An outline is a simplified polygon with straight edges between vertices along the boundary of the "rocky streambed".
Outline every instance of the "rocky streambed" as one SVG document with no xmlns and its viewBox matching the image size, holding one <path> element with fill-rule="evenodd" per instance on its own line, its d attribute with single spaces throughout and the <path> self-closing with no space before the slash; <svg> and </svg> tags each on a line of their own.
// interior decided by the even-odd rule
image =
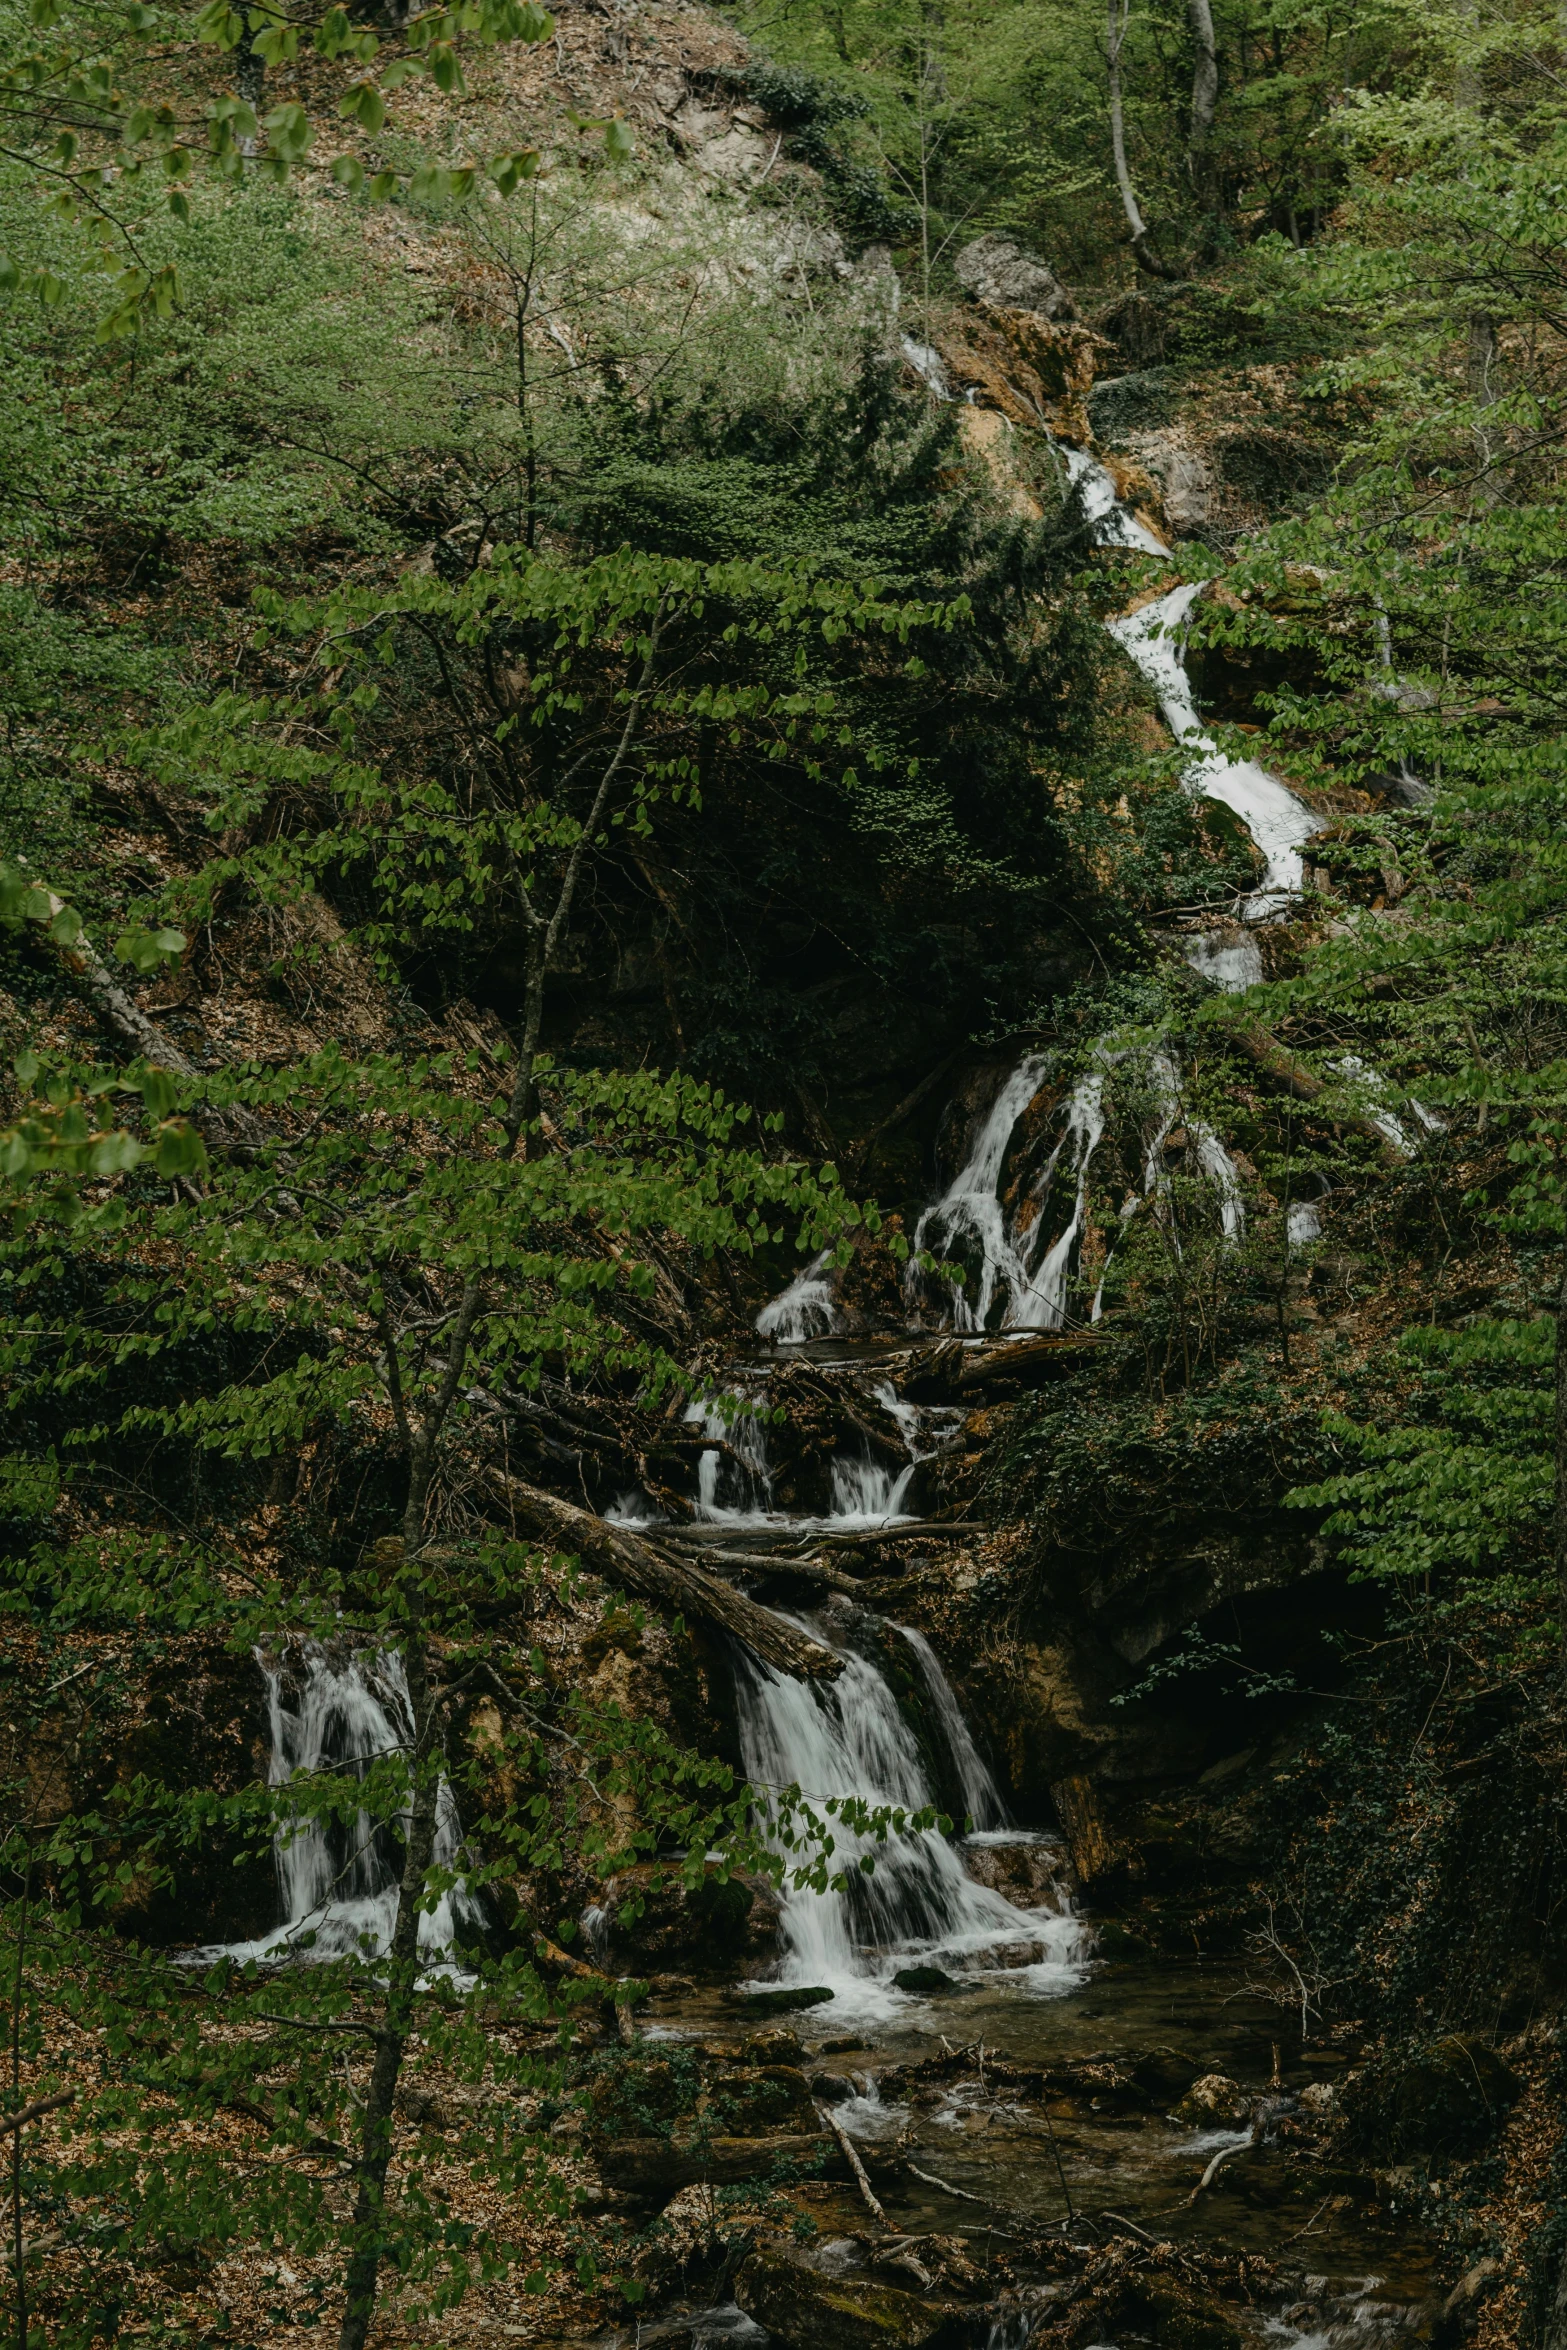
<svg viewBox="0 0 1567 2350">
<path fill-rule="evenodd" d="M 590 2337 L 603 2344 L 772 2340 L 797 2350 L 869 2350 L 869 2345 L 1170 2346 L 1170 2350 L 1236 2350 L 1250 2342 L 1313 2350 L 1425 2342 L 1440 2328 L 1441 2302 L 1429 2290 L 1429 2248 L 1391 2208 L 1389 2182 L 1346 2156 L 1338 2107 L 1353 2047 L 1309 2046 L 1232 1961 L 1135 1957 L 1090 1960 L 1072 1987 L 1039 1997 L 1006 1971 L 961 1976 L 849 2029 L 830 2000 L 765 2022 L 750 2014 L 768 1995 L 658 1979 L 636 2045 L 585 2054 L 572 2100 L 555 2123 L 592 2159 L 602 2210 L 648 2296 L 633 2319 Z"/>
</svg>

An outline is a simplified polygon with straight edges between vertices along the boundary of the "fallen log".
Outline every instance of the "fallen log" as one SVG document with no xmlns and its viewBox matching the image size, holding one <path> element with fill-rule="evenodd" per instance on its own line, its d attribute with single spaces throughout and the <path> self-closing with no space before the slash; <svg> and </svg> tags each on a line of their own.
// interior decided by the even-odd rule
<svg viewBox="0 0 1567 2350">
<path fill-rule="evenodd" d="M 771 1667 L 795 1678 L 828 1678 L 843 1671 L 842 1657 L 673 1549 L 655 1546 L 631 1529 L 614 1526 L 590 1512 L 492 1467 L 484 1473 L 492 1492 L 511 1517 L 538 1538 L 575 1555 L 594 1572 L 660 1604 L 719 1625 Z"/>
<path fill-rule="evenodd" d="M 1293 1055 L 1272 1032 L 1256 1022 L 1238 1022 L 1226 1026 L 1224 1033 L 1265 1072 L 1300 1101 L 1315 1103 L 1328 1089 L 1326 1084 Z M 1373 1142 L 1388 1165 L 1400 1166 L 1407 1157 L 1372 1118 L 1331 1108 L 1325 1113 L 1334 1124 L 1345 1126 Z"/>
<path fill-rule="evenodd" d="M 863 1581 L 850 1576 L 818 1559 L 773 1553 L 753 1553 L 725 1550 L 710 1550 L 704 1555 L 718 1565 L 783 1577 L 792 1576 L 819 1583 L 832 1590 L 850 1596 L 861 1596 L 864 1586 Z"/>
<path fill-rule="evenodd" d="M 1044 1369 L 1048 1363 L 1106 1344 L 1108 1335 L 1100 1332 L 1061 1332 L 1001 1343 L 992 1348 L 971 1351 L 963 1362 L 956 1383 L 960 1392 L 993 1381 L 1025 1376 Z"/>
</svg>

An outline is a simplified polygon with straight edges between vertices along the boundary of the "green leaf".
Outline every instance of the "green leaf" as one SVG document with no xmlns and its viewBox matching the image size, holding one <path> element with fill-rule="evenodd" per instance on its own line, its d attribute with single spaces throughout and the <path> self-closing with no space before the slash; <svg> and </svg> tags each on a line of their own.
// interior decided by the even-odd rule
<svg viewBox="0 0 1567 2350">
<path fill-rule="evenodd" d="M 604 141 L 606 153 L 613 161 L 622 162 L 629 160 L 634 153 L 634 141 L 629 126 L 618 116 L 608 122 L 605 129 Z"/>
<path fill-rule="evenodd" d="M 235 48 L 243 37 L 246 29 L 243 17 L 224 0 L 208 0 L 196 16 L 194 29 L 198 41 L 227 51 Z"/>
<path fill-rule="evenodd" d="M 178 1120 L 164 1126 L 160 1131 L 155 1160 L 157 1174 L 167 1179 L 199 1173 L 207 1167 L 207 1155 L 200 1133 L 188 1121 Z"/>
<path fill-rule="evenodd" d="M 510 196 L 522 182 L 535 176 L 540 166 L 540 155 L 537 149 L 529 148 L 501 154 L 493 158 L 487 166 L 488 174 L 503 196 Z"/>
<path fill-rule="evenodd" d="M 339 111 L 345 118 L 356 121 L 367 134 L 374 136 L 382 129 L 386 118 L 385 101 L 381 91 L 372 82 L 354 84 L 339 103 Z"/>
<path fill-rule="evenodd" d="M 172 1075 L 161 1069 L 147 1065 L 133 1082 L 141 1094 L 148 1113 L 156 1120 L 167 1119 L 172 1112 L 177 1098 L 177 1091 Z"/>
<path fill-rule="evenodd" d="M 357 194 L 365 185 L 366 174 L 362 162 L 354 155 L 344 153 L 335 158 L 330 167 L 332 180 L 352 193 Z"/>
<path fill-rule="evenodd" d="M 14 1058 L 13 1069 L 20 1084 L 25 1088 L 31 1089 L 39 1073 L 40 1063 L 37 1055 L 29 1045 L 23 1048 Z"/>
<path fill-rule="evenodd" d="M 273 157 L 286 162 L 300 161 L 308 151 L 313 137 L 313 131 L 306 110 L 300 103 L 288 102 L 272 109 L 264 118 L 270 152 Z"/>
</svg>

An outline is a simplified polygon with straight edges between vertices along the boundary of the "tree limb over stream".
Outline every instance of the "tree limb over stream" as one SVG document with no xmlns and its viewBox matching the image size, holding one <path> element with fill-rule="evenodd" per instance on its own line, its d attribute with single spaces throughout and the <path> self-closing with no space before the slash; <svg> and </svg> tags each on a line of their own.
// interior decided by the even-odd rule
<svg viewBox="0 0 1567 2350">
<path fill-rule="evenodd" d="M 528 1532 L 580 1557 L 592 1571 L 636 1593 L 722 1627 L 773 1669 L 798 1678 L 831 1678 L 843 1670 L 839 1655 L 694 1562 L 653 1546 L 634 1531 L 611 1524 L 587 1510 L 490 1467 L 485 1476 L 495 1498 Z"/>
</svg>

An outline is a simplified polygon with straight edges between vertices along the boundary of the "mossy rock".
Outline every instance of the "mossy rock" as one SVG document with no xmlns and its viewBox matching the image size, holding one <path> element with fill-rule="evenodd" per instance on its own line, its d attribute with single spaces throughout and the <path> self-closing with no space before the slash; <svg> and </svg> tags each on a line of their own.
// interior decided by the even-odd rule
<svg viewBox="0 0 1567 2350">
<path fill-rule="evenodd" d="M 1382 2067 L 1369 2089 L 1373 2132 L 1399 2154 L 1464 2155 L 1475 2153 L 1491 2141 L 1521 2091 L 1521 2081 L 1495 2049 L 1478 2038 L 1454 2034 Z"/>
<path fill-rule="evenodd" d="M 791 2065 L 772 2065 L 758 2068 L 738 2068 L 726 2071 L 707 2091 L 702 2102 L 703 2117 L 715 2133 L 732 2137 L 748 2137 L 795 2131 L 811 2135 L 820 2128 L 804 2072 Z"/>
<path fill-rule="evenodd" d="M 916 1965 L 898 1970 L 891 1979 L 895 1987 L 909 1994 L 928 1998 L 952 1995 L 972 1988 L 936 1966 Z"/>
<path fill-rule="evenodd" d="M 1088 413 L 1097 439 L 1110 444 L 1127 432 L 1160 427 L 1172 421 L 1176 404 L 1175 388 L 1166 370 L 1153 368 L 1109 378 L 1095 385 L 1088 397 Z"/>
<path fill-rule="evenodd" d="M 776 2246 L 763 2246 L 750 2256 L 735 2283 L 738 2305 L 787 2350 L 923 2350 L 942 2336 L 955 2315 L 953 2306 L 874 2281 L 824 2276 Z"/>
</svg>

